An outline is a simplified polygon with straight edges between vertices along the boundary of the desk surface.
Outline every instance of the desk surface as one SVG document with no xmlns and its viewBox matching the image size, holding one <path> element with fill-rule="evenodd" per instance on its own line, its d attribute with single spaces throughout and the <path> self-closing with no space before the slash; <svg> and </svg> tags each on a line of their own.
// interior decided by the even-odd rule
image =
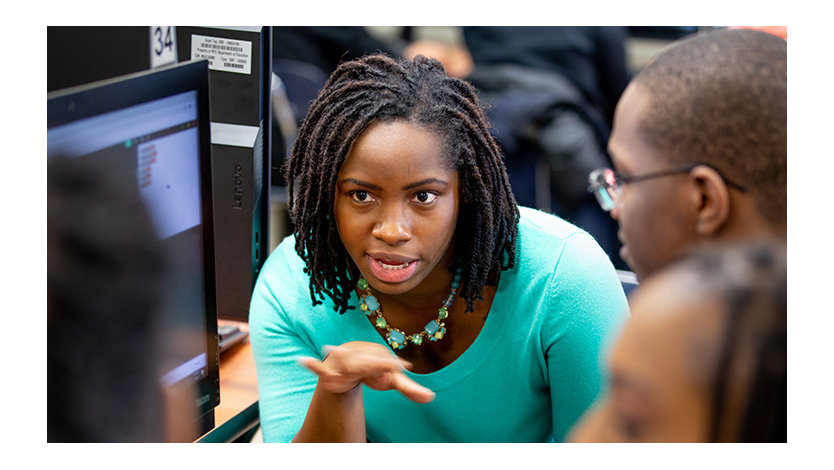
<svg viewBox="0 0 834 470">
<path fill-rule="evenodd" d="M 253 355 L 251 349 L 251 345 L 248 336 L 245 340 L 220 355 L 219 375 L 220 379 L 220 404 L 215 409 L 215 427 L 218 427 L 247 408 L 258 400 L 257 379 Z M 220 320 L 220 324 L 234 324 L 244 331 L 248 331 L 248 323 Z"/>
</svg>

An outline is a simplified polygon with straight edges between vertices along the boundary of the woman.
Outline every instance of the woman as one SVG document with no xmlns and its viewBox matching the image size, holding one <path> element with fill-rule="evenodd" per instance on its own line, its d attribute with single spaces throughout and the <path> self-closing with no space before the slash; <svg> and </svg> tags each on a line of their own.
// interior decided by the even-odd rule
<svg viewBox="0 0 834 470">
<path fill-rule="evenodd" d="M 516 206 L 503 161 L 471 85 L 446 75 L 439 62 L 419 56 L 411 62 L 375 55 L 342 64 L 331 76 L 305 118 L 287 167 L 293 233 L 267 259 L 254 291 L 250 312 L 250 330 L 258 374 L 261 420 L 265 441 L 412 442 L 558 441 L 595 398 L 600 388 L 599 348 L 627 314 L 626 300 L 611 263 L 590 235 L 553 216 Z"/>
<path fill-rule="evenodd" d="M 786 293 L 787 281 L 784 246 L 765 244 L 706 248 L 648 280 L 634 295 L 631 305 L 633 315 L 613 350 L 610 360 L 611 393 L 576 427 L 571 440 L 586 442 L 786 442 Z"/>
</svg>

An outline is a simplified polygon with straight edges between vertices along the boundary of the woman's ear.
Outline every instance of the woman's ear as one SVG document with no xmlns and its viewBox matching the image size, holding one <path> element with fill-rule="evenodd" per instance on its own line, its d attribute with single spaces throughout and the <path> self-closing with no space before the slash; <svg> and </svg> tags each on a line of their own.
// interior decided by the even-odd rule
<svg viewBox="0 0 834 470">
<path fill-rule="evenodd" d="M 712 168 L 705 165 L 698 165 L 690 171 L 689 176 L 695 190 L 693 197 L 693 203 L 696 207 L 696 231 L 699 236 L 711 237 L 725 225 L 729 217 L 731 201 L 729 191 L 726 184 L 720 174 Z"/>
</svg>

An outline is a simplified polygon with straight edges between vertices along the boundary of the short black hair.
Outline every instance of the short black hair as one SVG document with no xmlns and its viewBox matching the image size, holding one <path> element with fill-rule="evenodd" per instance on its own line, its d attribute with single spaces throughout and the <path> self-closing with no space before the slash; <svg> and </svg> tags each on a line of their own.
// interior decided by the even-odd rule
<svg viewBox="0 0 834 470">
<path fill-rule="evenodd" d="M 763 31 L 723 29 L 687 37 L 664 51 L 641 69 L 634 79 L 650 96 L 650 104 L 641 124 L 642 136 L 673 163 L 706 163 L 718 169 L 726 178 L 743 186 L 754 196 L 761 215 L 775 228 L 786 227 L 787 89 L 787 48 L 785 39 Z"/>
<path fill-rule="evenodd" d="M 720 311 L 723 326 L 717 343 L 717 350 L 709 364 L 712 410 L 708 442 L 786 442 L 786 395 L 787 385 L 786 372 L 787 272 L 785 246 L 779 242 L 754 240 L 735 245 L 706 245 L 697 249 L 672 269 L 681 269 L 696 275 L 702 284 L 704 295 L 715 299 L 722 307 Z M 693 359 L 704 360 L 703 356 Z"/>
<path fill-rule="evenodd" d="M 289 196 L 289 211 L 296 239 L 296 251 L 306 263 L 305 271 L 310 275 L 310 289 L 314 306 L 327 294 L 341 314 L 350 308 L 348 301 L 360 274 L 346 251 L 337 231 L 333 210 L 337 175 L 354 141 L 372 122 L 404 120 L 435 133 L 442 138 L 445 158 L 458 173 L 461 181 L 461 204 L 455 239 L 455 250 L 462 269 L 463 278 L 459 296 L 465 299 L 468 311 L 473 310 L 474 301 L 482 298 L 482 287 L 487 284 L 497 284 L 501 271 L 513 267 L 519 213 L 509 182 L 501 151 L 489 131 L 489 125 L 474 89 L 469 83 L 447 75 L 439 61 L 421 56 L 412 60 L 396 59 L 383 54 L 374 54 L 340 64 L 327 81 L 303 121 L 286 167 Z"/>
</svg>

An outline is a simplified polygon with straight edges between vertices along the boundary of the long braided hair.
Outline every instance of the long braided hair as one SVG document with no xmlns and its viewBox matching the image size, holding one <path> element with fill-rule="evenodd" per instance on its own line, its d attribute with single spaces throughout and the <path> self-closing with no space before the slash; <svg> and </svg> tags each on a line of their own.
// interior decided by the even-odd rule
<svg viewBox="0 0 834 470">
<path fill-rule="evenodd" d="M 725 250 L 719 247 L 705 248 L 684 262 L 708 284 L 707 292 L 719 299 L 724 306 L 722 336 L 718 342 L 717 358 L 711 380 L 712 411 L 708 438 L 708 442 L 786 442 L 786 353 L 787 285 L 786 254 L 781 246 L 763 242 L 752 242 Z"/>
<path fill-rule="evenodd" d="M 314 305 L 321 304 L 325 294 L 330 297 L 341 314 L 350 308 L 348 301 L 359 275 L 339 236 L 333 212 L 337 176 L 353 142 L 374 121 L 404 120 L 440 135 L 444 145 L 443 154 L 447 161 L 458 173 L 461 184 L 461 203 L 454 248 L 462 270 L 462 284 L 458 295 L 466 301 L 466 311 L 472 311 L 474 302 L 481 298 L 484 285 L 497 285 L 501 271 L 514 266 L 519 212 L 511 190 L 501 150 L 489 132 L 489 125 L 473 87 L 464 81 L 448 76 L 438 60 L 418 56 L 412 61 L 395 59 L 380 53 L 341 64 L 332 74 L 312 104 L 302 124 L 285 169 L 289 193 L 289 213 L 294 229 L 296 251 L 305 263 L 305 271 L 310 277 L 310 293 Z"/>
</svg>

